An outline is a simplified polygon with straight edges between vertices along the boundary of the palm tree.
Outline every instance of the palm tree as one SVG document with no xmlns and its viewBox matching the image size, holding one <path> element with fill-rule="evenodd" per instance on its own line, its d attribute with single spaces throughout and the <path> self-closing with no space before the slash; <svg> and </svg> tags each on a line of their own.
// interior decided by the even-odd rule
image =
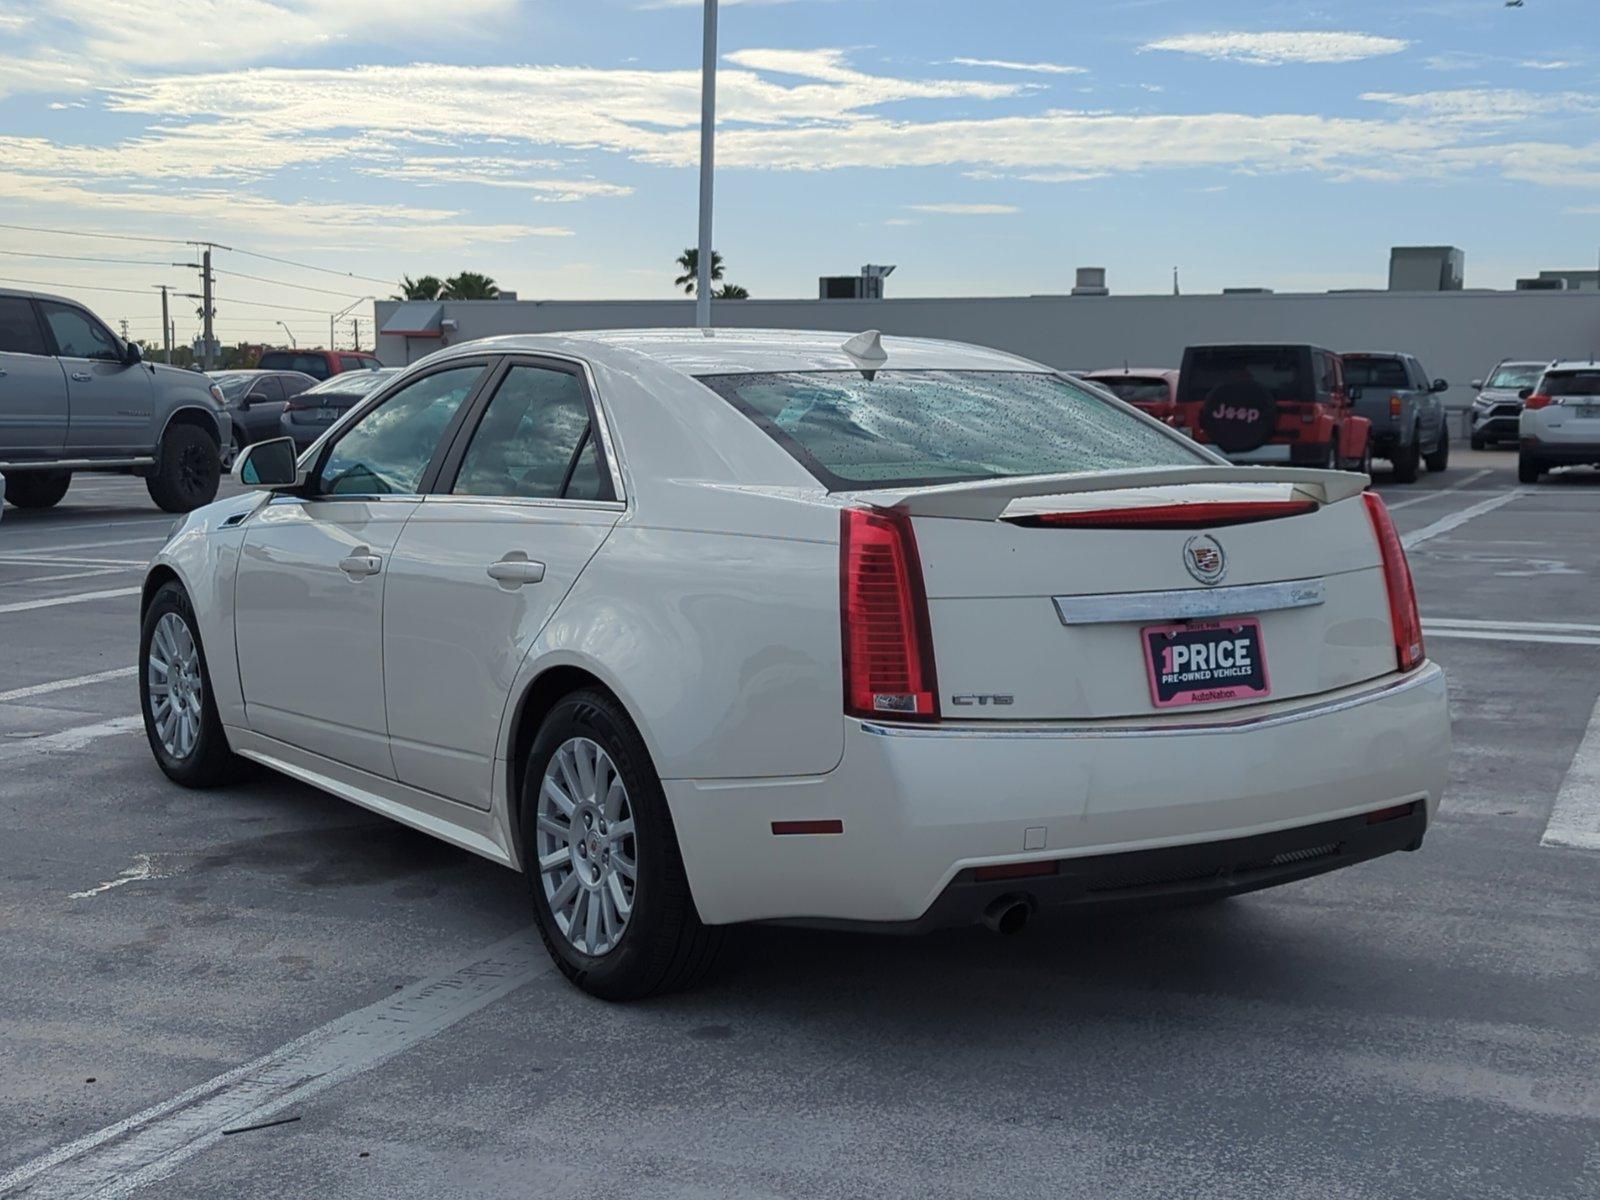
<svg viewBox="0 0 1600 1200">
<path fill-rule="evenodd" d="M 713 298 L 727 300 L 744 300 L 749 298 L 749 291 L 741 285 L 730 283 L 726 283 L 713 291 Z"/>
<path fill-rule="evenodd" d="M 424 275 L 413 281 L 408 275 L 402 277 L 400 292 L 393 295 L 392 299 L 399 301 L 426 300 L 437 300 L 445 285 L 435 276 Z"/>
<path fill-rule="evenodd" d="M 689 247 L 677 258 L 676 263 L 683 271 L 674 281 L 675 285 L 683 288 L 687 295 L 695 295 L 698 275 L 698 249 Z M 717 281 L 723 278 L 723 259 L 720 253 L 713 249 L 711 263 L 711 280 Z"/>
<path fill-rule="evenodd" d="M 499 290 L 492 278 L 477 272 L 463 271 L 445 281 L 442 298 L 456 300 L 491 300 L 498 298 Z"/>
</svg>

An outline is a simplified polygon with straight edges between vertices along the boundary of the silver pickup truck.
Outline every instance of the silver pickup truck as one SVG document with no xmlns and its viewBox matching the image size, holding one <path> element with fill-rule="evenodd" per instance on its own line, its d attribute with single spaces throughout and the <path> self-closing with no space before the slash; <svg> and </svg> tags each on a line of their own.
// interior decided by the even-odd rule
<svg viewBox="0 0 1600 1200">
<path fill-rule="evenodd" d="M 1447 469 L 1450 445 L 1442 394 L 1449 389 L 1446 380 L 1430 380 L 1415 356 L 1396 352 L 1350 352 L 1342 354 L 1345 382 L 1355 413 L 1371 421 L 1370 436 L 1373 456 L 1390 460 L 1396 482 L 1415 482 L 1421 463 L 1434 473 Z"/>
<path fill-rule="evenodd" d="M 0 288 L 0 466 L 6 501 L 20 508 L 45 508 L 57 503 L 66 495 L 73 473 L 87 471 L 133 474 L 144 478 L 151 498 L 166 512 L 186 512 L 212 501 L 217 491 L 222 465 L 232 453 L 232 429 L 218 390 L 205 375 L 144 362 L 138 345 L 121 340 L 81 304 L 59 297 Z"/>
</svg>

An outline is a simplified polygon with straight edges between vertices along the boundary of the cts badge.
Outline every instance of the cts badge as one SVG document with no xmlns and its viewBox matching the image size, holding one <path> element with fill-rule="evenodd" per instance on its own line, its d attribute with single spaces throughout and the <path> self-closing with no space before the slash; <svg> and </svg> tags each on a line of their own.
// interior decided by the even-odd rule
<svg viewBox="0 0 1600 1200">
<path fill-rule="evenodd" d="M 1211 535 L 1198 535 L 1188 539 L 1184 545 L 1182 555 L 1185 568 L 1194 579 L 1206 585 L 1215 585 L 1223 579 L 1227 571 L 1226 555 L 1220 543 Z"/>
<path fill-rule="evenodd" d="M 1014 696 L 1007 694 L 962 694 L 951 696 L 952 704 L 956 706 L 1010 706 L 1014 704 Z"/>
</svg>

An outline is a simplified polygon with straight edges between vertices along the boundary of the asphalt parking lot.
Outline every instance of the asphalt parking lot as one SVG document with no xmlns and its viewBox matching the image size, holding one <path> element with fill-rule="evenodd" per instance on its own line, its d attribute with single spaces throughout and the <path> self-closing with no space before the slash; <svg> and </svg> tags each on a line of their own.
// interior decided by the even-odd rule
<svg viewBox="0 0 1600 1200">
<path fill-rule="evenodd" d="M 1520 488 L 1513 454 L 1459 451 L 1450 471 L 1405 488 L 1378 481 L 1410 546 L 1433 656 L 1450 671 L 1456 747 L 1450 792 L 1423 849 L 1209 908 L 1034 925 L 1016 939 L 970 930 L 908 941 L 773 928 L 745 932 L 725 975 L 700 992 L 621 1008 L 592 1001 L 561 981 L 531 932 L 521 877 L 290 781 L 266 775 L 224 793 L 183 792 L 156 770 L 139 726 L 132 665 L 140 571 L 171 525 L 135 480 L 80 477 L 59 509 L 0 520 L 0 1028 L 0 1194 L 8 1196 L 515 1196 L 1588 1197 L 1600 1191 L 1600 471 L 1572 471 Z"/>
</svg>

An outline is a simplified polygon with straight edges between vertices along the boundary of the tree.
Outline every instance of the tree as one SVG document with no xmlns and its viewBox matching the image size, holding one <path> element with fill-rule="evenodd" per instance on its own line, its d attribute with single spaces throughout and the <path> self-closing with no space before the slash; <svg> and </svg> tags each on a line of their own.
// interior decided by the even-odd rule
<svg viewBox="0 0 1600 1200">
<path fill-rule="evenodd" d="M 491 300 L 498 297 L 500 291 L 492 278 L 477 272 L 463 271 L 445 281 L 441 298 L 456 300 Z"/>
<path fill-rule="evenodd" d="M 399 293 L 394 294 L 391 298 L 398 301 L 427 300 L 437 300 L 445 285 L 437 277 L 425 274 L 414 281 L 407 275 L 402 277 Z"/>
<path fill-rule="evenodd" d="M 730 283 L 726 283 L 713 291 L 713 298 L 727 300 L 742 300 L 749 299 L 749 291 L 741 285 Z"/>
<path fill-rule="evenodd" d="M 676 265 L 682 269 L 682 273 L 674 280 L 675 286 L 681 286 L 687 295 L 695 295 L 698 276 L 698 250 L 694 248 L 686 248 L 676 261 Z M 712 250 L 711 278 L 714 282 L 723 278 L 723 259 L 719 251 Z"/>
</svg>

